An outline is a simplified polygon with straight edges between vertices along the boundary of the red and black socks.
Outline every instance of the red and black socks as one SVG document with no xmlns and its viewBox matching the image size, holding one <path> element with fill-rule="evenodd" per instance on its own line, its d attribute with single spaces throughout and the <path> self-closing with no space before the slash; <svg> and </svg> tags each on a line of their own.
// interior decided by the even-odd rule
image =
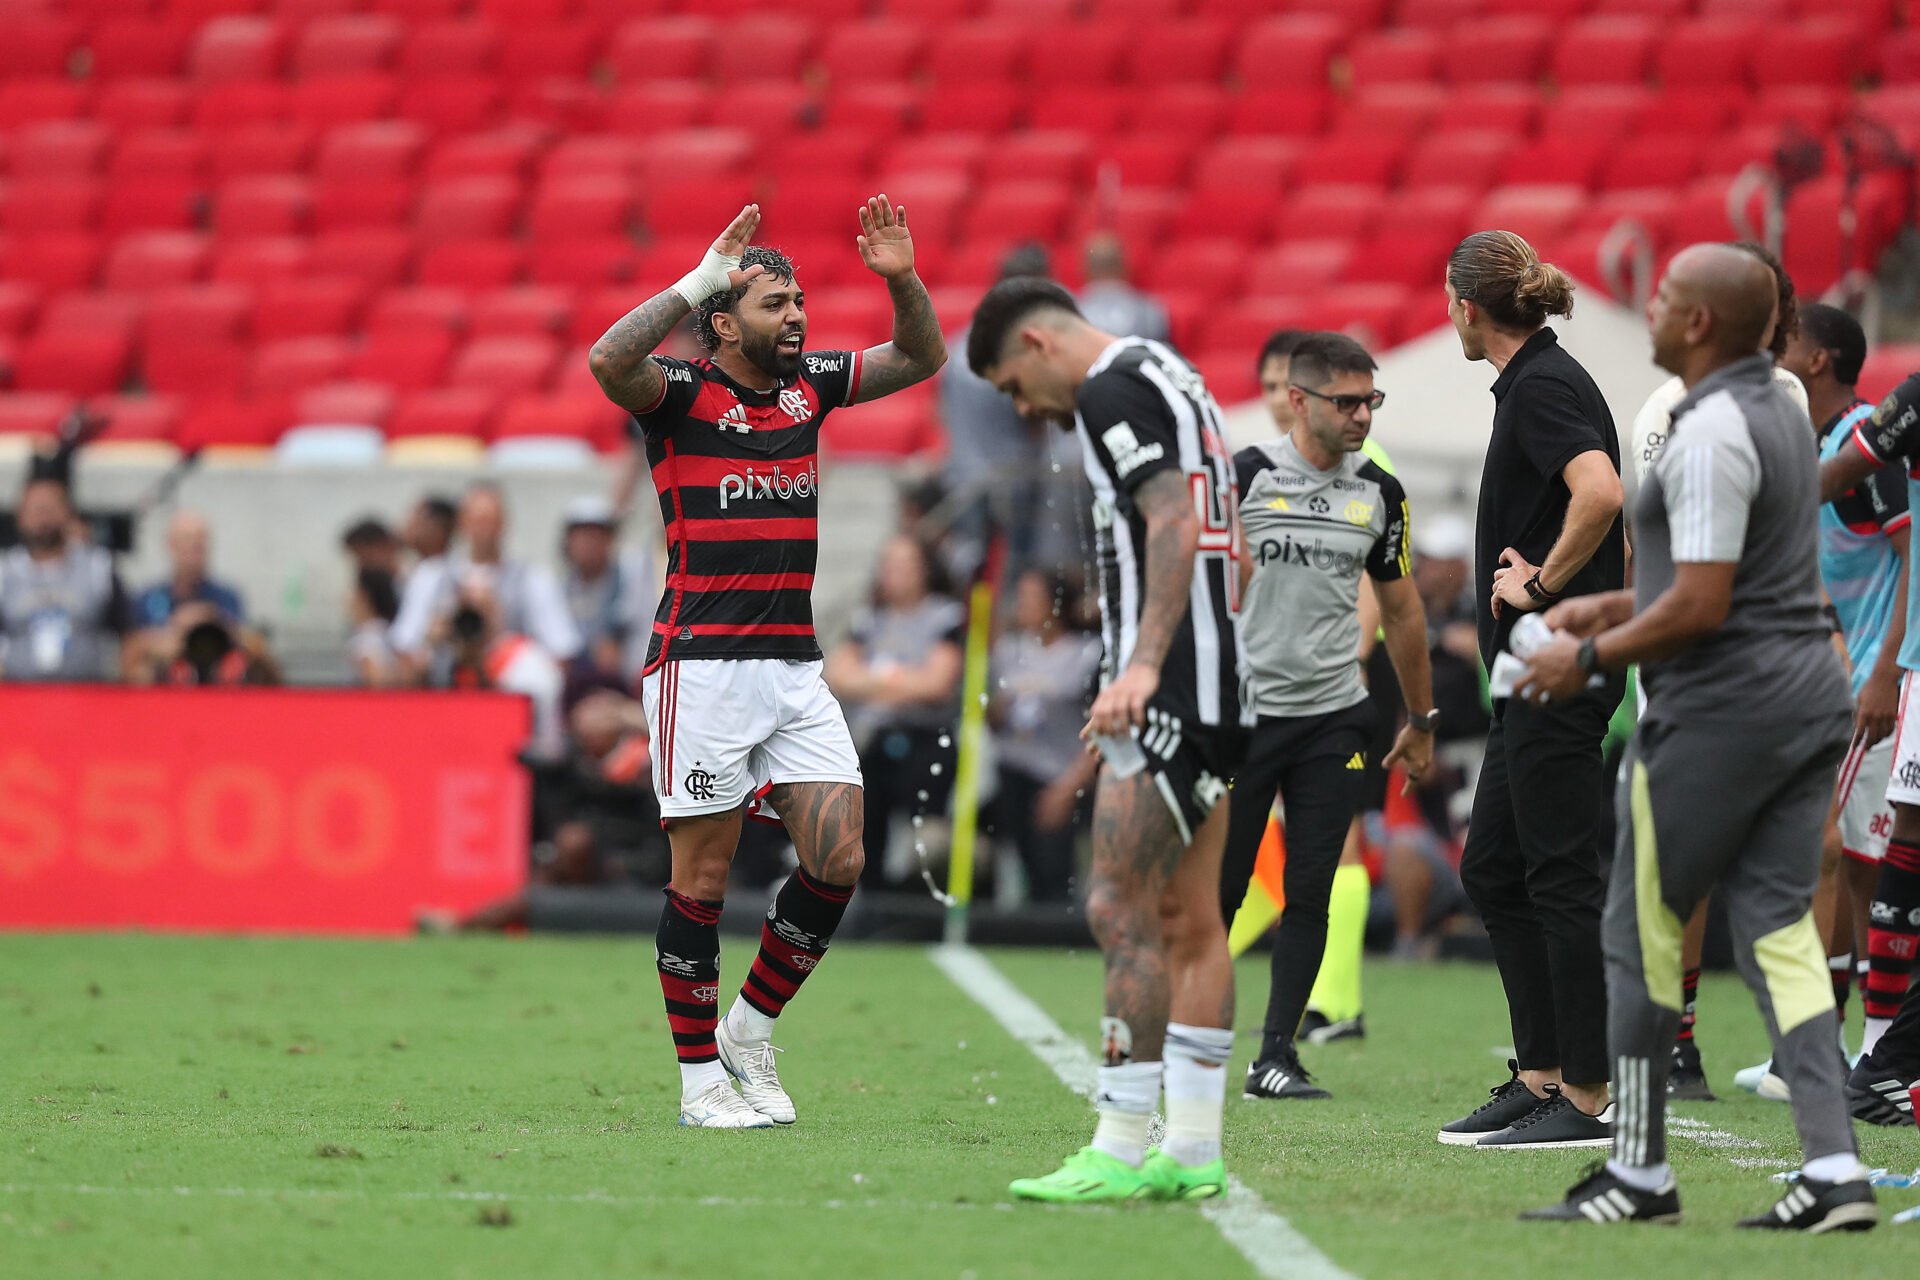
<svg viewBox="0 0 1920 1280">
<path fill-rule="evenodd" d="M 695 900 L 669 888 L 656 936 L 656 962 L 665 1000 L 665 1007 L 682 1073 L 683 1097 L 689 1097 L 727 1078 L 714 1040 L 718 1011 L 720 945 L 717 926 L 723 902 Z"/>
<path fill-rule="evenodd" d="M 1870 909 L 1868 957 L 1868 971 L 1861 991 L 1866 1022 L 1863 1050 L 1870 1053 L 1898 1011 L 1906 995 L 1920 937 L 1920 845 L 1895 839 L 1889 842 Z"/>
<path fill-rule="evenodd" d="M 830 885 L 797 868 L 773 900 L 764 923 L 760 947 L 739 996 L 728 1015 L 728 1033 L 737 1040 L 756 1042 L 769 1039 L 774 1021 L 825 954 L 853 894 L 853 886 Z"/>
</svg>

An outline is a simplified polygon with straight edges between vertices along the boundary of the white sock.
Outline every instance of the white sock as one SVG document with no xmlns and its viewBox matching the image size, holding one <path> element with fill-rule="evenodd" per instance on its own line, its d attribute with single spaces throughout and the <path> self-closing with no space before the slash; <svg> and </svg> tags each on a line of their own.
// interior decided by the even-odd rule
<svg viewBox="0 0 1920 1280">
<path fill-rule="evenodd" d="M 718 1083 L 726 1081 L 728 1077 L 724 1067 L 717 1060 L 701 1063 L 680 1063 L 683 1101 L 689 1101 Z"/>
<path fill-rule="evenodd" d="M 1144 1163 L 1148 1128 L 1161 1086 L 1162 1062 L 1154 1061 L 1099 1067 L 1095 1101 L 1098 1119 L 1091 1146 L 1138 1168 Z"/>
<path fill-rule="evenodd" d="M 739 1042 L 761 1042 L 771 1039 L 776 1020 L 762 1013 L 747 1002 L 743 996 L 737 996 L 726 1017 L 727 1031 L 732 1039 Z"/>
<path fill-rule="evenodd" d="M 1806 1161 L 1802 1168 L 1802 1174 L 1806 1178 L 1828 1183 L 1851 1181 L 1864 1176 L 1867 1171 L 1854 1152 L 1839 1152 Z"/>
<path fill-rule="evenodd" d="M 1891 1019 L 1868 1017 L 1864 1019 L 1864 1028 L 1861 1051 L 1864 1056 L 1873 1052 L 1882 1036 L 1891 1024 Z"/>
<path fill-rule="evenodd" d="M 1622 1182 L 1635 1189 L 1650 1192 L 1658 1192 L 1672 1184 L 1671 1166 L 1667 1163 L 1649 1167 L 1627 1165 L 1609 1158 L 1606 1169 Z"/>
<path fill-rule="evenodd" d="M 1180 1164 L 1191 1166 L 1208 1164 L 1221 1157 L 1222 1118 L 1226 1085 L 1226 1064 L 1232 1053 L 1233 1031 L 1170 1022 L 1166 1036 L 1164 1080 L 1167 1127 L 1161 1150 Z"/>
</svg>

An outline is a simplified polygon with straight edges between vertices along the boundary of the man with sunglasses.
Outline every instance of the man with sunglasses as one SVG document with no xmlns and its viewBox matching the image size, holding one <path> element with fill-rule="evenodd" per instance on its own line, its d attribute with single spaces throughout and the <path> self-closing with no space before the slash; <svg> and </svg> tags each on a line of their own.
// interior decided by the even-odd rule
<svg viewBox="0 0 1920 1280">
<path fill-rule="evenodd" d="M 1230 920 L 1243 899 L 1277 790 L 1286 814 L 1285 904 L 1272 952 L 1269 1002 L 1258 1055 L 1249 1067 L 1243 1091 L 1248 1098 L 1317 1099 L 1329 1097 L 1301 1067 L 1294 1040 L 1327 944 L 1329 898 L 1350 824 L 1363 802 L 1374 714 L 1361 673 L 1359 593 L 1362 573 L 1373 579 L 1387 649 L 1411 714 L 1384 764 L 1402 763 L 1415 781 L 1430 767 L 1434 727 L 1425 613 L 1412 579 L 1407 501 L 1399 481 L 1361 452 L 1386 394 L 1374 388 L 1375 361 L 1360 344 L 1340 334 L 1316 333 L 1303 338 L 1290 354 L 1288 397 L 1295 425 L 1284 436 L 1242 451 L 1235 458 L 1240 516 L 1254 570 L 1241 611 L 1257 721 L 1233 791 L 1222 877 L 1223 916 Z"/>
</svg>

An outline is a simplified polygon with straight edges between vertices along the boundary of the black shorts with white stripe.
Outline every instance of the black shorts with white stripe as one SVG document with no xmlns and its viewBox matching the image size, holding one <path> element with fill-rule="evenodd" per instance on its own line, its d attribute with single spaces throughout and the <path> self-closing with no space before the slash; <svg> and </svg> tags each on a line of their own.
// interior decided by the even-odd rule
<svg viewBox="0 0 1920 1280">
<path fill-rule="evenodd" d="M 1190 844 L 1195 833 L 1227 792 L 1244 755 L 1246 735 L 1241 728 L 1195 725 L 1169 710 L 1156 698 L 1148 704 L 1146 724 L 1136 739 L 1146 759 L 1146 768 L 1173 814 L 1184 842 Z"/>
</svg>

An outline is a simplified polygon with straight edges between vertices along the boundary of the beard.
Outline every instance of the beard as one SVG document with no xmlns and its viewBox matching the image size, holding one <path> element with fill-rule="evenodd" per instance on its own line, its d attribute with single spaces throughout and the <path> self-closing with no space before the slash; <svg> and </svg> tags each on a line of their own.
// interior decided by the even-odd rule
<svg viewBox="0 0 1920 1280">
<path fill-rule="evenodd" d="M 47 552 L 59 550 L 66 543 L 66 529 L 58 525 L 30 529 L 22 528 L 19 533 L 21 543 L 30 550 Z"/>
<path fill-rule="evenodd" d="M 741 336 L 741 355 L 754 366 L 771 377 L 784 381 L 797 376 L 802 369 L 803 355 L 801 351 L 785 352 L 778 345 L 780 334 L 769 335 L 747 330 Z"/>
</svg>

